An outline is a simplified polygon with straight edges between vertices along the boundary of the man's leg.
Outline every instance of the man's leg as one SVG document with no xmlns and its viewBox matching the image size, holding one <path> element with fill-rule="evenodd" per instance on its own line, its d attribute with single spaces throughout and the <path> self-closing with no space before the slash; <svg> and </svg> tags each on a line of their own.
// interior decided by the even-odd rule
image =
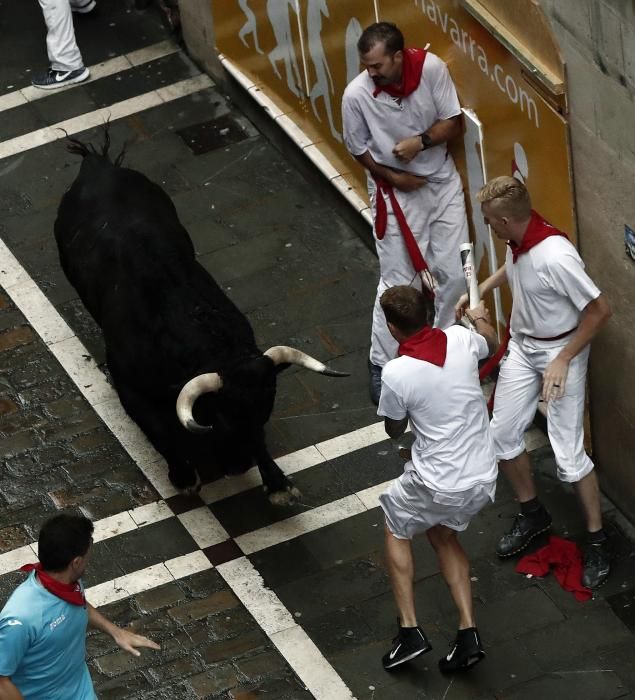
<svg viewBox="0 0 635 700">
<path fill-rule="evenodd" d="M 413 588 L 414 564 L 410 540 L 399 539 L 394 536 L 386 525 L 385 530 L 385 558 L 392 585 L 393 593 L 399 613 L 401 627 L 417 627 Z"/>
<path fill-rule="evenodd" d="M 573 485 L 580 500 L 588 532 L 593 533 L 602 529 L 602 520 L 599 485 L 595 469 Z"/>
<path fill-rule="evenodd" d="M 466 553 L 457 538 L 455 531 L 443 525 L 438 525 L 425 532 L 437 556 L 442 574 L 450 590 L 453 599 L 459 613 L 459 622 L 458 629 L 470 628 L 475 626 L 472 601 L 471 584 L 469 573 L 469 563 Z"/>
<path fill-rule="evenodd" d="M 47 50 L 51 68 L 56 71 L 73 71 L 83 67 L 83 61 L 75 37 L 71 8 L 69 0 L 39 0 L 47 28 Z"/>
<path fill-rule="evenodd" d="M 584 450 L 584 416 L 586 373 L 589 350 L 585 350 L 571 361 L 567 378 L 565 394 L 562 398 L 549 402 L 548 411 L 548 432 L 558 466 L 558 477 L 563 481 L 573 484 L 580 501 L 587 530 L 587 540 L 584 550 L 584 563 L 582 583 L 589 588 L 597 588 L 605 582 L 610 572 L 610 553 L 608 547 L 608 539 L 602 527 L 602 519 L 599 486 L 593 463 Z"/>
<path fill-rule="evenodd" d="M 521 454 L 514 458 L 510 459 L 501 459 L 499 462 L 499 467 L 509 481 L 520 503 L 526 502 L 536 498 L 536 489 L 530 459 L 526 449 Z"/>
<path fill-rule="evenodd" d="M 427 536 L 437 556 L 442 574 L 446 581 L 459 614 L 459 623 L 457 636 L 451 647 L 450 652 L 439 660 L 439 668 L 444 673 L 453 673 L 469 669 L 485 657 L 474 619 L 468 557 L 458 540 L 456 531 L 442 525 L 438 525 L 426 531 Z"/>
<path fill-rule="evenodd" d="M 417 626 L 413 589 L 413 580 L 414 564 L 410 540 L 397 538 L 391 532 L 386 523 L 385 530 L 385 558 L 391 580 L 393 592 L 399 613 L 399 631 L 393 642 L 391 650 L 382 657 L 382 662 L 385 669 L 389 670 L 416 657 L 432 648 L 420 627 Z"/>
<path fill-rule="evenodd" d="M 533 538 L 550 527 L 551 517 L 537 498 L 530 460 L 525 448 L 524 433 L 534 417 L 542 382 L 541 376 L 517 344 L 512 340 L 509 347 L 509 353 L 501 368 L 497 384 L 494 405 L 494 414 L 490 425 L 501 470 L 508 479 L 520 503 L 521 512 L 517 515 L 511 528 L 500 540 L 497 547 L 497 554 L 502 557 L 510 556 L 524 549 Z"/>
<path fill-rule="evenodd" d="M 430 197 L 429 237 L 421 242 L 422 248 L 437 284 L 435 292 L 435 327 L 446 328 L 455 323 L 454 305 L 465 290 L 465 281 L 462 269 L 459 249 L 461 244 L 468 242 L 469 236 L 464 197 L 460 178 L 455 169 L 445 183 L 427 183 L 426 188 Z"/>
</svg>

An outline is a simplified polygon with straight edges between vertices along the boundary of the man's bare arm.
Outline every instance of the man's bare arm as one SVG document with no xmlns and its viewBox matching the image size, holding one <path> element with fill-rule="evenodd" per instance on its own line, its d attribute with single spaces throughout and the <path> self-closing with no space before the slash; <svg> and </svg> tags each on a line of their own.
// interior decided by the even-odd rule
<svg viewBox="0 0 635 700">
<path fill-rule="evenodd" d="M 23 696 L 18 689 L 12 682 L 9 677 L 0 676 L 0 700 L 23 700 Z"/>
<path fill-rule="evenodd" d="M 579 325 L 569 341 L 547 367 L 543 375 L 543 384 L 542 397 L 544 401 L 553 398 L 559 398 L 564 395 L 569 363 L 576 356 L 589 344 L 609 319 L 612 313 L 604 294 L 602 294 L 587 305 L 582 312 Z"/>
<path fill-rule="evenodd" d="M 445 143 L 459 136 L 462 131 L 462 115 L 457 115 L 448 119 L 438 120 L 423 132 L 426 136 L 429 143 L 428 148 Z M 396 144 L 393 150 L 394 155 L 405 163 L 409 162 L 420 152 L 424 149 L 421 134 L 416 134 L 401 141 Z"/>
<path fill-rule="evenodd" d="M 120 648 L 135 656 L 140 656 L 139 648 L 148 648 L 160 650 L 160 646 L 146 637 L 138 634 L 131 630 L 122 628 L 116 625 L 109 620 L 93 606 L 87 603 L 88 617 L 89 625 L 97 629 L 110 635 Z"/>
<path fill-rule="evenodd" d="M 501 286 L 507 282 L 506 269 L 505 263 L 498 270 L 480 284 L 479 285 L 479 293 L 482 298 L 488 292 Z M 469 301 L 467 293 L 464 293 L 459 299 L 455 307 L 455 315 L 457 320 L 460 320 L 465 312 L 465 309 Z"/>
<path fill-rule="evenodd" d="M 464 313 L 474 327 L 477 333 L 484 337 L 487 343 L 490 356 L 494 354 L 498 348 L 499 343 L 496 331 L 492 325 L 489 311 L 482 300 L 477 307 L 468 310 Z"/>
<path fill-rule="evenodd" d="M 395 439 L 403 435 L 407 428 L 408 424 L 408 416 L 401 420 L 394 420 L 386 417 L 384 423 L 386 432 L 390 438 Z"/>
<path fill-rule="evenodd" d="M 396 189 L 408 192 L 413 191 L 426 184 L 426 178 L 402 171 L 398 171 L 386 166 L 377 163 L 367 150 L 365 153 L 359 156 L 355 156 L 356 160 L 375 177 L 385 180 L 389 184 Z"/>
</svg>

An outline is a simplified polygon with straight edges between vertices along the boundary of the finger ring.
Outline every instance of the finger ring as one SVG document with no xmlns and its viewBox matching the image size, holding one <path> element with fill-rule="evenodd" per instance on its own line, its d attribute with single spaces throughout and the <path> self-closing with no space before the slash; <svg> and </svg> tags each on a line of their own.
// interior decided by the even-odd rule
<svg viewBox="0 0 635 700">
<path fill-rule="evenodd" d="M 560 385 L 561 384 L 553 384 L 554 387 L 558 387 L 559 389 Z"/>
</svg>

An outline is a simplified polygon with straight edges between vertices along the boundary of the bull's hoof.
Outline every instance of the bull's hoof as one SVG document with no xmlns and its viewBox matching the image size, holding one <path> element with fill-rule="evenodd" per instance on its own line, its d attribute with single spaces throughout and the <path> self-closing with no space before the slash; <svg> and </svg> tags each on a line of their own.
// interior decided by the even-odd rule
<svg viewBox="0 0 635 700">
<path fill-rule="evenodd" d="M 301 491 L 290 484 L 285 490 L 271 492 L 268 497 L 271 504 L 275 506 L 290 506 L 302 497 Z"/>
<path fill-rule="evenodd" d="M 179 492 L 181 494 L 185 496 L 192 496 L 197 494 L 201 491 L 202 484 L 201 480 L 197 472 L 195 481 L 193 484 L 184 486 L 175 486 Z"/>
</svg>

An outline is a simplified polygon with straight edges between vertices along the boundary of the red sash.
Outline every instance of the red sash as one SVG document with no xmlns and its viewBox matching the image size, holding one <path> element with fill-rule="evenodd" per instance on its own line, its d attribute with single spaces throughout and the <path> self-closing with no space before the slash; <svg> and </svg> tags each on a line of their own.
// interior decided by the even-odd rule
<svg viewBox="0 0 635 700">
<path fill-rule="evenodd" d="M 409 226 L 395 195 L 392 186 L 382 179 L 374 177 L 377 188 L 376 206 L 375 231 L 378 239 L 382 240 L 385 234 L 387 225 L 387 207 L 383 194 L 386 193 L 391 203 L 392 208 L 400 228 L 406 248 L 414 268 L 417 273 L 429 269 L 427 263 L 423 257 L 412 231 Z"/>
<path fill-rule="evenodd" d="M 399 356 L 404 355 L 431 363 L 442 368 L 445 363 L 447 351 L 447 336 L 442 330 L 426 326 L 399 345 L 398 352 Z"/>
<path fill-rule="evenodd" d="M 417 48 L 406 48 L 403 52 L 402 75 L 401 83 L 398 85 L 393 85 L 377 86 L 373 92 L 373 97 L 376 97 L 383 91 L 393 97 L 405 97 L 411 94 L 418 86 L 421 80 L 423 66 L 427 52 L 423 49 Z"/>
<path fill-rule="evenodd" d="M 78 582 L 66 584 L 58 581 L 43 571 L 41 563 L 35 564 L 27 564 L 21 567 L 20 570 L 28 572 L 35 570 L 39 581 L 45 589 L 57 597 L 71 604 L 79 606 L 86 606 L 86 601 L 85 596 Z"/>
<path fill-rule="evenodd" d="M 555 228 L 539 215 L 536 211 L 532 210 L 531 218 L 520 245 L 508 240 L 512 253 L 512 259 L 515 264 L 519 256 L 525 253 L 538 244 L 550 236 L 561 236 L 568 238 L 566 234 Z"/>
</svg>

